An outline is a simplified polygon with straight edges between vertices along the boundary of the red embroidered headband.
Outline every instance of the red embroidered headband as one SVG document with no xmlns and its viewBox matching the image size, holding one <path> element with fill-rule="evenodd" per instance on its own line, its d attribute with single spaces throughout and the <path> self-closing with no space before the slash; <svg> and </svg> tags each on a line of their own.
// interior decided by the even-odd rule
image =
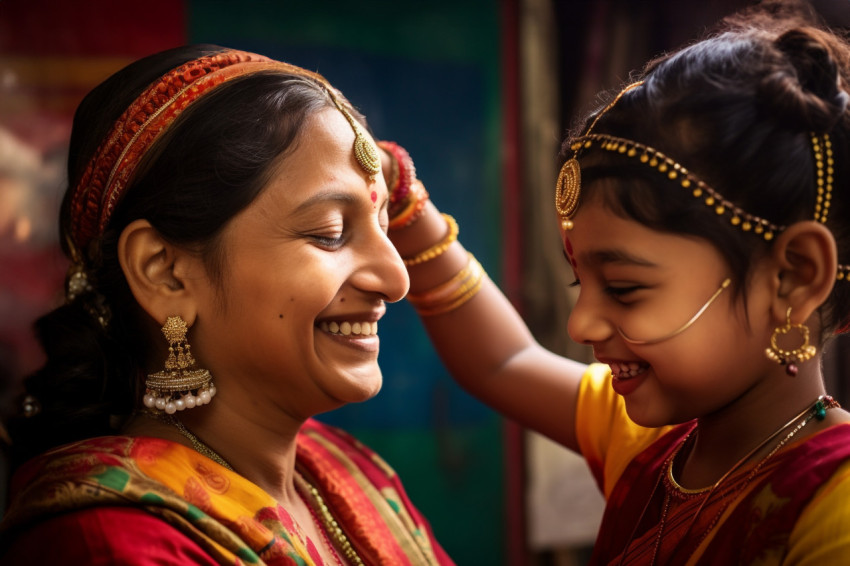
<svg viewBox="0 0 850 566">
<path fill-rule="evenodd" d="M 276 70 L 311 78 L 324 86 L 335 104 L 351 125 L 355 133 L 354 154 L 360 166 L 373 178 L 380 172 L 380 160 L 373 142 L 340 101 L 341 97 L 322 76 L 293 65 L 276 61 L 260 55 L 236 50 L 230 50 L 189 61 L 167 73 L 146 89 L 117 120 L 112 129 L 95 152 L 71 196 L 69 237 L 74 263 L 81 264 L 80 255 L 95 238 L 101 234 L 142 158 L 158 138 L 190 104 L 230 79 L 265 70 Z"/>
</svg>

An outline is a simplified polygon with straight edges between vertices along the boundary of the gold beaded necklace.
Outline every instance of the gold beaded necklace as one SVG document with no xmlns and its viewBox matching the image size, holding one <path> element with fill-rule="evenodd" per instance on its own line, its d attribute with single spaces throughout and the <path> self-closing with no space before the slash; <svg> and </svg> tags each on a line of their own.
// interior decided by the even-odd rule
<svg viewBox="0 0 850 566">
<path fill-rule="evenodd" d="M 348 563 L 357 566 L 363 566 L 364 564 L 343 530 L 332 514 L 317 488 L 307 481 L 301 474 L 296 471 L 295 476 L 296 487 L 317 524 L 318 529 L 338 565 L 343 566 L 337 548 L 343 553 Z M 185 427 L 183 423 L 173 415 L 154 413 L 148 413 L 158 420 L 175 427 L 181 434 L 188 439 L 195 451 L 209 458 L 229 470 L 234 471 L 233 467 L 218 454 Z M 336 544 L 331 543 L 328 533 L 332 536 Z"/>
<path fill-rule="evenodd" d="M 217 453 L 204 443 L 190 431 L 189 431 L 181 421 L 172 415 L 165 415 L 165 418 L 160 419 L 173 426 L 185 437 L 189 440 L 194 450 L 207 457 L 229 470 L 234 471 L 233 467 Z"/>
<path fill-rule="evenodd" d="M 309 483 L 304 476 L 296 471 L 295 478 L 296 485 L 315 519 L 317 515 L 320 522 L 320 530 L 323 535 L 331 534 L 335 540 L 336 546 L 331 545 L 331 549 L 339 548 L 349 563 L 358 566 L 363 566 L 363 562 L 357 554 L 353 546 L 336 520 L 316 487 Z M 340 557 L 336 556 L 338 562 Z"/>
</svg>

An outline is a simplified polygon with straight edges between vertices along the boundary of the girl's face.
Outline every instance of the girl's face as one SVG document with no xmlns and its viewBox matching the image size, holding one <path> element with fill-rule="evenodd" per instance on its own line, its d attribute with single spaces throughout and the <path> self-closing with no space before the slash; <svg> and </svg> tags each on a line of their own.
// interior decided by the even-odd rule
<svg viewBox="0 0 850 566">
<path fill-rule="evenodd" d="M 595 358 L 611 367 L 614 390 L 624 397 L 630 419 L 645 427 L 677 423 L 715 412 L 758 385 L 771 366 L 763 354 L 773 328 L 766 293 L 748 292 L 745 302 L 735 298 L 732 288 L 724 290 L 688 330 L 656 344 L 636 345 L 624 340 L 621 333 L 634 340 L 650 340 L 668 335 L 690 320 L 731 274 L 723 256 L 705 240 L 659 232 L 613 214 L 598 198 L 583 204 L 575 216 L 573 229 L 564 233 L 564 245 L 580 285 L 580 292 L 567 328 L 574 341 L 593 346 Z M 759 289 L 758 281 L 751 281 L 749 288 Z M 757 268 L 751 276 L 760 277 Z"/>
<path fill-rule="evenodd" d="M 189 336 L 197 360 L 211 371 L 222 398 L 254 411 L 270 406 L 301 419 L 346 403 L 367 400 L 379 391 L 383 377 L 378 366 L 379 339 L 376 331 L 386 303 L 400 300 L 407 292 L 409 280 L 401 260 L 387 236 L 387 188 L 381 175 L 371 181 L 356 162 L 353 152 L 354 135 L 351 126 L 337 109 L 327 109 L 310 118 L 293 152 L 288 155 L 260 196 L 228 224 L 223 233 L 224 277 L 218 285 L 208 280 L 202 287 L 197 320 Z"/>
</svg>

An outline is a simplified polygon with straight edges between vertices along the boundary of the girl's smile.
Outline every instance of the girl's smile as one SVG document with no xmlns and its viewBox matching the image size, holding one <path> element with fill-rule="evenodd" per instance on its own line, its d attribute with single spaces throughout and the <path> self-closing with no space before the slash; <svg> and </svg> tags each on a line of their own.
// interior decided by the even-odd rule
<svg viewBox="0 0 850 566">
<path fill-rule="evenodd" d="M 633 362 L 605 361 L 597 357 L 601 363 L 605 363 L 610 367 L 612 378 L 612 387 L 617 394 L 625 397 L 637 389 L 649 375 L 647 373 L 650 368 L 648 364 L 641 362 Z"/>
<path fill-rule="evenodd" d="M 643 373 L 648 368 L 648 364 L 636 362 L 607 362 L 611 370 L 612 376 L 616 379 L 624 380 L 635 377 Z"/>
</svg>

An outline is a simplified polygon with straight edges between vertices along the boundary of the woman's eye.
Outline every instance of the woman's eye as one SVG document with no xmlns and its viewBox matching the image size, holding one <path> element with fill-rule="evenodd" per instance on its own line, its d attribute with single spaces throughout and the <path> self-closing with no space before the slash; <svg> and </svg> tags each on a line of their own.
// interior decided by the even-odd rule
<svg viewBox="0 0 850 566">
<path fill-rule="evenodd" d="M 386 203 L 380 210 L 378 216 L 379 223 L 382 229 L 386 233 L 388 233 L 389 225 L 389 217 L 388 206 Z"/>
<path fill-rule="evenodd" d="M 567 285 L 570 288 L 574 288 L 582 286 L 580 281 L 577 277 L 575 280 Z"/>
</svg>

